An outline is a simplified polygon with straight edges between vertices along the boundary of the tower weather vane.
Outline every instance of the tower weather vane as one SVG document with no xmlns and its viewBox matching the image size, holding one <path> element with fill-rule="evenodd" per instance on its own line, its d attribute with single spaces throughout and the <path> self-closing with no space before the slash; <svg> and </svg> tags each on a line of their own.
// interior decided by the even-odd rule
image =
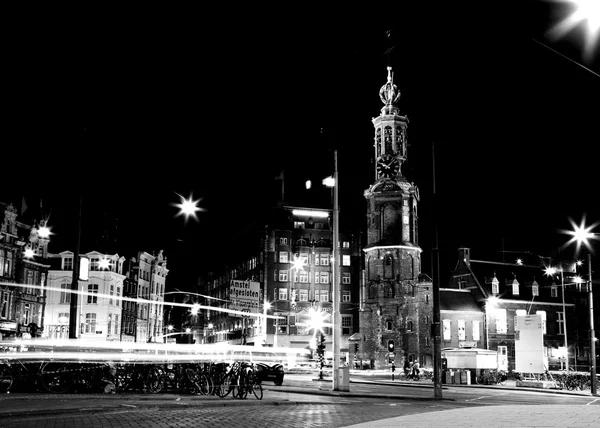
<svg viewBox="0 0 600 428">
<path fill-rule="evenodd" d="M 389 106 L 397 103 L 400 97 L 400 92 L 396 85 L 393 82 L 393 73 L 391 65 L 391 53 L 395 46 L 389 46 L 385 52 L 388 56 L 388 62 L 387 71 L 388 69 L 387 83 L 382 86 L 379 92 L 380 98 L 384 105 Z M 389 41 L 388 45 L 391 44 L 392 31 L 388 30 L 386 33 L 387 38 Z"/>
</svg>

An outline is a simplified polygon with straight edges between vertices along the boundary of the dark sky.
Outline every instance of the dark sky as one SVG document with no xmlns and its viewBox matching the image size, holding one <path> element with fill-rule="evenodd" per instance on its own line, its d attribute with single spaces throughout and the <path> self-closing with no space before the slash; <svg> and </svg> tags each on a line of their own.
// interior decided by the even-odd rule
<svg viewBox="0 0 600 428">
<path fill-rule="evenodd" d="M 8 53 L 4 125 L 1 200 L 19 201 L 26 196 L 32 216 L 40 198 L 55 233 L 50 251 L 73 249 L 78 194 L 83 194 L 82 251 L 93 250 L 105 225 L 118 224 L 120 246 L 128 249 L 165 250 L 175 283 L 189 283 L 197 273 L 234 258 L 247 232 L 264 226 L 264 214 L 271 202 L 272 178 L 284 168 L 286 200 L 307 192 L 301 186 L 306 177 L 317 183 L 333 169 L 332 149 L 337 148 L 340 179 L 340 218 L 347 228 L 364 229 L 366 208 L 363 192 L 374 179 L 372 118 L 380 114 L 379 88 L 385 83 L 389 61 L 401 93 L 400 110 L 410 118 L 408 160 L 402 172 L 420 188 L 420 244 L 424 251 L 424 272 L 429 272 L 432 231 L 432 143 L 436 142 L 436 179 L 439 202 L 438 228 L 443 274 L 454 266 L 458 246 L 471 246 L 474 258 L 513 256 L 512 250 L 550 254 L 568 238 L 556 231 L 569 228 L 569 216 L 578 222 L 586 212 L 589 225 L 600 218 L 597 190 L 598 101 L 600 97 L 599 54 L 586 61 L 582 53 L 582 32 L 578 29 L 555 41 L 544 32 L 569 10 L 553 1 L 461 3 L 395 2 L 380 11 L 351 10 L 330 12 L 322 8 L 234 9 L 78 11 L 75 18 L 15 25 Z M 175 218 L 177 194 L 191 195 L 205 208 L 198 221 Z"/>
</svg>

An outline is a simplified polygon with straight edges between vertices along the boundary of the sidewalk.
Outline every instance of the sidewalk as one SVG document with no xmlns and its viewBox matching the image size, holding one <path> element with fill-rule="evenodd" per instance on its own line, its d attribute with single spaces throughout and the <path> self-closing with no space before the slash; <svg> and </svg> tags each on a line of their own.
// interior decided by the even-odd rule
<svg viewBox="0 0 600 428">
<path fill-rule="evenodd" d="M 512 390 L 516 389 L 549 393 L 588 396 L 594 405 L 581 406 L 543 405 L 525 405 L 470 407 L 451 410 L 436 411 L 434 406 L 431 412 L 388 419 L 353 425 L 352 428 L 385 428 L 417 424 L 421 427 L 480 427 L 484 425 L 488 428 L 516 426 L 520 427 L 554 426 L 600 427 L 600 397 L 593 397 L 588 390 L 579 392 L 517 387 L 513 381 L 504 386 L 497 385 L 492 388 Z M 94 394 L 84 395 L 58 395 L 38 393 L 15 393 L 0 396 L 0 420 L 10 417 L 29 413 L 44 414 L 95 412 L 120 408 L 180 408 L 190 406 L 212 406 L 225 407 L 243 405 L 279 405 L 285 402 L 265 396 L 262 401 L 250 399 L 244 400 L 224 399 L 213 396 L 192 396 L 172 394 L 124 395 L 117 394 L 113 395 Z M 347 392 L 330 390 L 325 387 L 332 381 L 330 377 L 321 382 L 325 383 L 322 388 L 303 386 L 292 381 L 288 386 L 273 387 L 273 390 L 314 395 L 314 404 L 320 404 L 319 396 L 332 395 L 363 397 L 357 389 L 359 384 L 408 385 L 417 388 L 431 388 L 431 380 L 411 381 L 391 381 L 391 374 L 389 380 L 351 380 L 357 387 Z M 440 401 L 433 397 L 417 398 L 408 395 L 404 396 L 368 393 L 370 397 L 381 397 L 387 399 Z M 446 387 L 485 388 L 478 385 L 442 385 Z M 383 373 L 373 373 L 374 377 Z"/>
</svg>

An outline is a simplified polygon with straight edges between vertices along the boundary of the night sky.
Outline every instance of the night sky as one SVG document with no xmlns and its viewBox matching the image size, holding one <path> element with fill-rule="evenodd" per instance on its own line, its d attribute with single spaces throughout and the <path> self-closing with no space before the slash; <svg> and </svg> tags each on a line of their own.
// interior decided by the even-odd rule
<svg viewBox="0 0 600 428">
<path fill-rule="evenodd" d="M 458 246 L 472 247 L 472 257 L 513 260 L 520 251 L 549 256 L 569 238 L 557 231 L 570 228 L 569 217 L 579 223 L 586 213 L 588 225 L 600 220 L 596 147 L 599 142 L 600 54 L 584 58 L 582 25 L 561 39 L 552 39 L 545 31 L 568 13 L 568 7 L 557 2 L 524 1 L 509 5 L 502 2 L 475 2 L 458 6 L 449 2 L 394 2 L 379 12 L 353 10 L 332 12 L 317 8 L 271 10 L 264 8 L 193 10 L 79 11 L 78 19 L 15 25 L 6 62 L 5 106 L 0 202 L 27 200 L 28 216 L 36 217 L 40 198 L 54 232 L 49 251 L 74 250 L 78 197 L 83 194 L 81 252 L 100 249 L 104 230 L 112 230 L 119 254 L 164 249 L 170 264 L 170 287 L 189 288 L 197 274 L 239 257 L 251 232 L 264 228 L 266 212 L 273 201 L 273 179 L 283 168 L 286 200 L 308 196 L 303 181 L 311 179 L 318 195 L 321 179 L 333 172 L 333 150 L 337 148 L 340 183 L 340 217 L 343 229 L 366 229 L 364 191 L 374 180 L 373 118 L 380 114 L 379 89 L 386 81 L 388 63 L 394 68 L 394 83 L 401 89 L 400 111 L 410 118 L 408 160 L 401 170 L 420 189 L 419 222 L 424 272 L 429 273 L 432 239 L 432 145 L 435 141 L 439 236 L 442 276 L 455 266 Z M 198 221 L 176 217 L 178 194 L 202 200 Z"/>
</svg>

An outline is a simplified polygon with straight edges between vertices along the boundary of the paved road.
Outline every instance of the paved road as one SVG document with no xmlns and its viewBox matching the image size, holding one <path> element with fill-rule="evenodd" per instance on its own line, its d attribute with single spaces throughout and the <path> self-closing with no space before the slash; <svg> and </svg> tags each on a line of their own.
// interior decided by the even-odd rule
<svg viewBox="0 0 600 428">
<path fill-rule="evenodd" d="M 362 384 L 352 383 L 350 393 L 331 392 L 328 384 L 321 389 L 315 386 L 315 382 L 289 379 L 284 387 L 270 387 L 261 401 L 251 398 L 245 400 L 225 399 L 214 397 L 180 396 L 174 394 L 148 395 L 109 395 L 69 396 L 34 394 L 12 394 L 0 398 L 0 428 L 22 427 L 31 428 L 72 426 L 115 427 L 196 427 L 200 425 L 204 427 L 303 427 L 354 428 L 404 426 L 468 427 L 559 426 L 600 427 L 600 398 L 585 394 L 574 395 L 538 393 L 535 397 L 542 403 L 551 399 L 562 399 L 581 404 L 530 405 L 531 399 L 521 399 L 522 404 L 503 406 L 492 405 L 484 400 L 472 399 L 481 396 L 492 396 L 493 390 L 480 389 L 469 394 L 467 399 L 433 399 L 429 384 L 422 397 L 416 394 L 418 388 L 415 384 L 410 394 L 389 393 L 391 391 L 409 390 L 379 380 Z M 504 395 L 526 396 L 522 392 L 511 387 L 504 390 Z"/>
</svg>

